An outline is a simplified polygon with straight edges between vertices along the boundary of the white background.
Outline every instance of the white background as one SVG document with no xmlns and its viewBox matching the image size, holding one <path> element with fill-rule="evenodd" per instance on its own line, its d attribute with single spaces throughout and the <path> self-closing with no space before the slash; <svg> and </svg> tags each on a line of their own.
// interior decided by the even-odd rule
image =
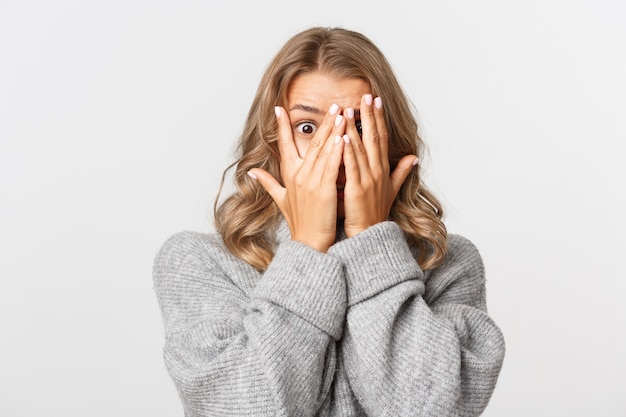
<svg viewBox="0 0 626 417">
<path fill-rule="evenodd" d="M 423 136 L 429 145 L 428 182 L 446 206 L 449 231 L 466 235 L 481 249 L 487 269 L 489 309 L 506 336 L 507 354 L 498 385 L 484 416 L 626 416 L 626 327 L 624 253 L 626 249 L 624 144 L 626 140 L 626 3 L 621 0 L 556 1 L 361 1 L 263 2 L 147 0 L 82 1 L 0 1 L 0 416 L 183 416 L 179 400 L 162 362 L 162 322 L 152 287 L 151 267 L 155 253 L 168 236 L 180 230 L 211 231 L 212 204 L 222 170 L 227 166 L 262 71 L 278 48 L 293 34 L 312 25 L 339 26 L 364 32 L 385 52 L 419 113 Z"/>
</svg>

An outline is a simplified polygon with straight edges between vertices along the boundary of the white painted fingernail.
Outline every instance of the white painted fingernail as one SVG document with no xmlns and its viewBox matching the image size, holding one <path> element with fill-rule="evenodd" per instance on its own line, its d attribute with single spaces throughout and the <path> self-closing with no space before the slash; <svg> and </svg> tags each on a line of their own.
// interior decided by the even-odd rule
<svg viewBox="0 0 626 417">
<path fill-rule="evenodd" d="M 348 108 L 347 107 L 346 112 L 347 117 L 351 119 L 354 118 L 354 109 L 352 108 Z"/>
<path fill-rule="evenodd" d="M 339 106 L 336 104 L 332 104 L 329 110 L 329 112 L 331 115 L 335 115 L 338 111 L 339 110 Z"/>
<path fill-rule="evenodd" d="M 253 172 L 249 171 L 248 170 L 247 175 L 250 177 L 255 180 L 257 180 L 257 177 Z"/>
<path fill-rule="evenodd" d="M 415 160 L 413 162 L 413 166 L 415 166 L 419 164 L 419 158 L 415 158 Z"/>
<path fill-rule="evenodd" d="M 334 140 L 335 145 L 336 144 L 339 144 L 342 139 L 341 136 L 336 136 Z"/>
<path fill-rule="evenodd" d="M 339 126 L 341 123 L 343 119 L 343 116 L 339 115 L 337 115 L 335 122 L 335 126 Z"/>
<path fill-rule="evenodd" d="M 346 144 L 350 143 L 350 139 L 348 135 L 346 133 L 343 137 L 343 139 Z"/>
<path fill-rule="evenodd" d="M 371 94 L 366 94 L 365 97 L 365 101 L 367 105 L 371 105 L 372 103 L 373 98 Z"/>
<path fill-rule="evenodd" d="M 380 97 L 376 97 L 374 100 L 374 105 L 375 103 L 376 108 L 381 109 L 382 107 L 382 99 Z"/>
<path fill-rule="evenodd" d="M 279 106 L 275 106 L 275 111 L 276 117 L 280 117 L 281 113 L 281 110 Z"/>
</svg>

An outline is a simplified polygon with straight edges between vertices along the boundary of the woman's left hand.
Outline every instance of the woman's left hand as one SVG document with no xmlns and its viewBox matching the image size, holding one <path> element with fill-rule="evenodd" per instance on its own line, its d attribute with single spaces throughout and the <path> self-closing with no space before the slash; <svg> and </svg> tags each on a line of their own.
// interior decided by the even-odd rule
<svg viewBox="0 0 626 417">
<path fill-rule="evenodd" d="M 371 94 L 366 94 L 361 98 L 360 110 L 362 130 L 362 139 L 356 128 L 353 113 L 344 111 L 347 121 L 344 152 L 343 156 L 345 169 L 346 182 L 344 192 L 344 209 L 345 213 L 344 228 L 347 237 L 351 237 L 371 226 L 388 219 L 391 207 L 401 187 L 417 160 L 417 155 L 407 155 L 400 160 L 391 175 L 388 154 L 388 133 L 385 121 L 382 101 L 379 97 L 374 100 Z"/>
</svg>

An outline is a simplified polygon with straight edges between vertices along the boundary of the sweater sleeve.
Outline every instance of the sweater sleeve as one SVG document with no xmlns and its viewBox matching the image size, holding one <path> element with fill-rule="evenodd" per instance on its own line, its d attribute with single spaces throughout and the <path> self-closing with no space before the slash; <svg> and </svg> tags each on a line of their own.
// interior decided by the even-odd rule
<svg viewBox="0 0 626 417">
<path fill-rule="evenodd" d="M 163 246 L 155 259 L 153 273 L 155 288 L 165 327 L 164 361 L 181 397 L 186 416 L 312 416 L 327 401 L 336 363 L 336 341 L 341 337 L 346 309 L 346 291 L 340 261 L 294 241 L 282 242 L 266 272 L 262 275 L 227 253 L 217 238 L 190 232 L 184 232 L 173 236 Z M 240 283 L 246 280 L 259 280 L 247 290 Z"/>
<path fill-rule="evenodd" d="M 469 241 L 459 236 L 450 235 L 449 251 L 444 265 L 428 273 L 427 280 L 417 263 L 399 226 L 392 222 L 383 222 L 367 229 L 355 237 L 336 243 L 329 252 L 343 260 L 347 284 L 348 309 L 342 345 L 342 357 L 350 385 L 357 400 L 368 415 L 383 416 L 478 416 L 485 408 L 495 387 L 504 356 L 504 339 L 499 329 L 486 312 L 484 268 L 479 253 Z"/>
</svg>

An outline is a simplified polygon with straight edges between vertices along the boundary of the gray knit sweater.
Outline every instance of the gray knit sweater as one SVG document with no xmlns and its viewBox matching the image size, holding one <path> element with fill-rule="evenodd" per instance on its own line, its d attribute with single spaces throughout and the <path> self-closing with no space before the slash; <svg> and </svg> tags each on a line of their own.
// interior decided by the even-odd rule
<svg viewBox="0 0 626 417">
<path fill-rule="evenodd" d="M 484 410 L 495 387 L 504 356 L 504 341 L 500 330 L 486 312 L 484 265 L 473 243 L 457 235 L 449 235 L 449 250 L 445 263 L 435 270 L 422 272 L 398 224 L 383 221 L 352 238 L 336 242 L 325 255 L 290 238 L 285 222 L 278 229 L 275 257 L 263 275 L 230 253 L 218 235 L 182 232 L 167 240 L 154 261 L 155 288 L 165 326 L 164 362 L 179 392 L 186 416 L 438 416 L 477 416 Z"/>
</svg>

